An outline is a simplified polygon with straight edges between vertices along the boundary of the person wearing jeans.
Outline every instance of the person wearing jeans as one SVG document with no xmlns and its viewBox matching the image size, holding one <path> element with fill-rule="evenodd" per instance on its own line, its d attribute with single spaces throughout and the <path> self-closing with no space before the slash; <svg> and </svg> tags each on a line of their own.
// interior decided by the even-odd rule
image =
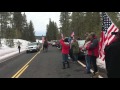
<svg viewBox="0 0 120 90">
<path fill-rule="evenodd" d="M 85 53 L 85 57 L 86 65 L 86 73 L 88 74 L 92 72 L 90 72 L 91 66 L 90 55 L 88 54 L 88 50 L 86 50 L 87 45 L 90 44 L 91 41 L 90 40 L 89 36 L 87 36 L 86 39 L 85 43 L 82 49 Z M 90 54 L 90 51 L 89 52 Z"/>
<path fill-rule="evenodd" d="M 79 47 L 79 45 L 76 39 L 73 39 L 73 44 L 72 42 L 71 47 L 73 50 L 73 60 L 76 62 L 78 59 Z"/>
<path fill-rule="evenodd" d="M 98 70 L 96 62 L 97 57 L 95 56 L 90 56 L 90 60 L 92 60 L 92 64 L 94 68 L 94 75 Z"/>
<path fill-rule="evenodd" d="M 89 55 L 85 55 L 86 67 L 86 73 L 88 74 L 92 72 L 90 72 L 91 66 L 90 56 Z"/>
<path fill-rule="evenodd" d="M 63 69 L 67 68 L 65 66 L 66 62 L 67 64 L 68 69 L 70 66 L 68 61 L 68 57 L 70 46 L 70 45 L 67 38 L 63 39 L 61 39 L 60 42 L 62 46 L 62 51 L 63 63 Z"/>
<path fill-rule="evenodd" d="M 98 75 L 98 70 L 96 60 L 99 55 L 98 51 L 99 53 L 99 49 L 98 40 L 97 38 L 95 34 L 96 33 L 91 32 L 93 33 L 90 33 L 90 40 L 91 40 L 90 44 L 87 45 L 86 49 L 88 50 L 88 54 L 90 57 L 90 59 L 92 63 L 94 71 L 93 76 L 94 78 L 94 76 L 97 77 Z"/>
<path fill-rule="evenodd" d="M 68 54 L 62 54 L 63 60 L 63 69 L 65 69 L 65 65 L 67 62 L 68 66 L 67 65 L 68 69 L 70 66 L 69 65 L 68 58 Z"/>
</svg>

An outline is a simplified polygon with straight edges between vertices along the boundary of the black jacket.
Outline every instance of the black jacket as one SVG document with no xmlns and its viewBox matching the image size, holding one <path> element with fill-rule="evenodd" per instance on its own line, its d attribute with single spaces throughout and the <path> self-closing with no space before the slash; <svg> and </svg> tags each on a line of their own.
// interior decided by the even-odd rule
<svg viewBox="0 0 120 90">
<path fill-rule="evenodd" d="M 110 45 L 105 48 L 105 59 L 107 72 L 108 78 L 120 78 L 120 40 L 118 40 L 114 42 Z"/>
</svg>

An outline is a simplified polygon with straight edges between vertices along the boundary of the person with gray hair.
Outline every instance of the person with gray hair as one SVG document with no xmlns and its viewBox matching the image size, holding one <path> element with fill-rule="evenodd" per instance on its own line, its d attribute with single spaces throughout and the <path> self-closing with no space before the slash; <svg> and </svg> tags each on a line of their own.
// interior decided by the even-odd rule
<svg viewBox="0 0 120 90">
<path fill-rule="evenodd" d="M 86 38 L 85 43 L 82 49 L 82 51 L 86 52 L 85 53 L 85 57 L 86 65 L 86 72 L 84 73 L 88 74 L 92 73 L 90 71 L 91 66 L 90 55 L 88 54 L 89 50 L 86 50 L 86 47 L 91 43 L 89 34 Z"/>
<path fill-rule="evenodd" d="M 87 45 L 86 49 L 88 50 L 88 54 L 90 57 L 90 61 L 91 61 L 93 66 L 94 72 L 92 77 L 98 77 L 98 69 L 97 65 L 96 60 L 97 59 L 99 55 L 98 50 L 99 52 L 99 47 L 98 40 L 94 32 L 91 32 L 90 35 L 90 39 L 91 43 L 88 45 Z"/>
</svg>

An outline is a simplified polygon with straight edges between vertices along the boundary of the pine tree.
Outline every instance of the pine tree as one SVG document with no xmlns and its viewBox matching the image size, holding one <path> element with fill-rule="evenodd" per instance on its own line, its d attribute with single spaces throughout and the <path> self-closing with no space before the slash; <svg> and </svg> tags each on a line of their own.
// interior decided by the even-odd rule
<svg viewBox="0 0 120 90">
<path fill-rule="evenodd" d="M 84 12 L 73 12 L 71 16 L 71 22 L 70 24 L 71 32 L 75 31 L 73 32 L 75 32 L 75 36 L 78 37 L 82 37 L 84 30 Z"/>
<path fill-rule="evenodd" d="M 1 31 L 1 37 L 4 38 L 7 36 L 6 33 L 7 28 L 9 19 L 9 12 L 0 12 L 0 16 L 1 20 L 0 18 L 1 28 L 0 27 Z"/>
<path fill-rule="evenodd" d="M 23 20 L 22 18 L 22 39 L 27 40 L 28 40 L 27 36 L 28 37 L 27 33 L 28 33 L 27 29 L 28 31 L 28 25 L 26 17 L 26 16 L 25 12 L 22 16 Z"/>
<path fill-rule="evenodd" d="M 46 36 L 49 41 L 52 40 L 57 40 L 58 38 L 58 28 L 56 22 L 50 20 L 52 19 L 49 19 L 49 20 L 49 24 L 47 24 L 46 28 L 47 26 L 47 29 Z"/>
<path fill-rule="evenodd" d="M 23 18 L 21 12 L 14 12 L 13 17 L 14 25 L 16 34 L 15 32 L 16 35 L 16 38 L 22 38 L 22 24 Z"/>
<path fill-rule="evenodd" d="M 65 36 L 67 37 L 70 36 L 70 31 L 69 33 L 70 27 L 70 13 L 68 12 L 61 12 L 60 17 L 60 22 L 61 26 L 60 29 L 62 30 L 60 30 L 64 35 Z"/>
<path fill-rule="evenodd" d="M 28 31 L 29 29 L 29 35 L 28 33 L 29 39 L 31 42 L 35 42 L 36 41 L 35 37 L 34 28 L 32 21 L 30 21 Z"/>
<path fill-rule="evenodd" d="M 119 13 L 120 12 L 107 12 L 107 13 L 111 19 L 115 24 L 118 28 L 120 26 Z"/>
</svg>

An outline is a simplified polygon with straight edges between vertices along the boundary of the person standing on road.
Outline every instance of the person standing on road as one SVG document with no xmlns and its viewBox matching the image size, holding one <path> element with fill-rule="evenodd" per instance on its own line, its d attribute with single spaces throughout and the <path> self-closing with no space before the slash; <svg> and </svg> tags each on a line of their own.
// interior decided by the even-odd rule
<svg viewBox="0 0 120 90">
<path fill-rule="evenodd" d="M 69 41 L 70 45 L 69 55 L 73 62 L 74 60 L 73 61 L 74 58 L 73 54 L 73 50 L 71 46 L 71 45 L 73 42 L 73 37 L 70 37 Z"/>
<path fill-rule="evenodd" d="M 19 54 L 20 52 L 21 46 L 19 44 L 18 46 Z"/>
<path fill-rule="evenodd" d="M 98 77 L 98 69 L 97 64 L 96 60 L 97 62 L 96 58 L 97 59 L 99 55 L 98 51 L 99 53 L 99 47 L 98 40 L 94 32 L 92 32 L 91 34 L 90 32 L 90 37 L 91 43 L 85 48 L 89 51 L 88 54 L 90 56 L 90 60 L 92 63 L 94 71 L 93 76 L 94 77 Z"/>
<path fill-rule="evenodd" d="M 21 49 L 20 43 L 18 40 L 18 46 L 19 54 Z"/>
<path fill-rule="evenodd" d="M 45 50 L 47 53 L 48 49 L 48 42 L 46 37 L 43 45 L 43 52 Z"/>
<path fill-rule="evenodd" d="M 85 53 L 85 57 L 86 65 L 86 74 L 90 74 L 91 73 L 90 71 L 91 65 L 90 56 L 91 55 L 87 54 L 91 52 L 91 50 L 86 50 L 86 47 L 91 43 L 89 35 L 88 37 L 87 35 L 85 43 L 82 49 Z"/>
<path fill-rule="evenodd" d="M 106 46 L 104 50 L 105 50 L 105 59 L 107 74 L 108 78 L 120 78 L 120 31 L 112 33 L 112 35 L 116 35 L 115 40 L 114 42 L 107 46 Z"/>
<path fill-rule="evenodd" d="M 62 38 L 60 41 L 60 43 L 62 46 L 62 51 L 63 63 L 63 69 L 65 69 L 66 68 L 65 65 L 67 62 L 67 68 L 70 68 L 69 62 L 68 61 L 68 57 L 70 46 L 68 39 L 69 38 L 64 38 L 66 39 Z"/>
<path fill-rule="evenodd" d="M 79 49 L 79 45 L 76 39 L 74 37 L 73 42 L 71 45 L 72 50 L 73 48 L 73 61 L 76 62 L 77 62 L 78 58 Z"/>
</svg>

